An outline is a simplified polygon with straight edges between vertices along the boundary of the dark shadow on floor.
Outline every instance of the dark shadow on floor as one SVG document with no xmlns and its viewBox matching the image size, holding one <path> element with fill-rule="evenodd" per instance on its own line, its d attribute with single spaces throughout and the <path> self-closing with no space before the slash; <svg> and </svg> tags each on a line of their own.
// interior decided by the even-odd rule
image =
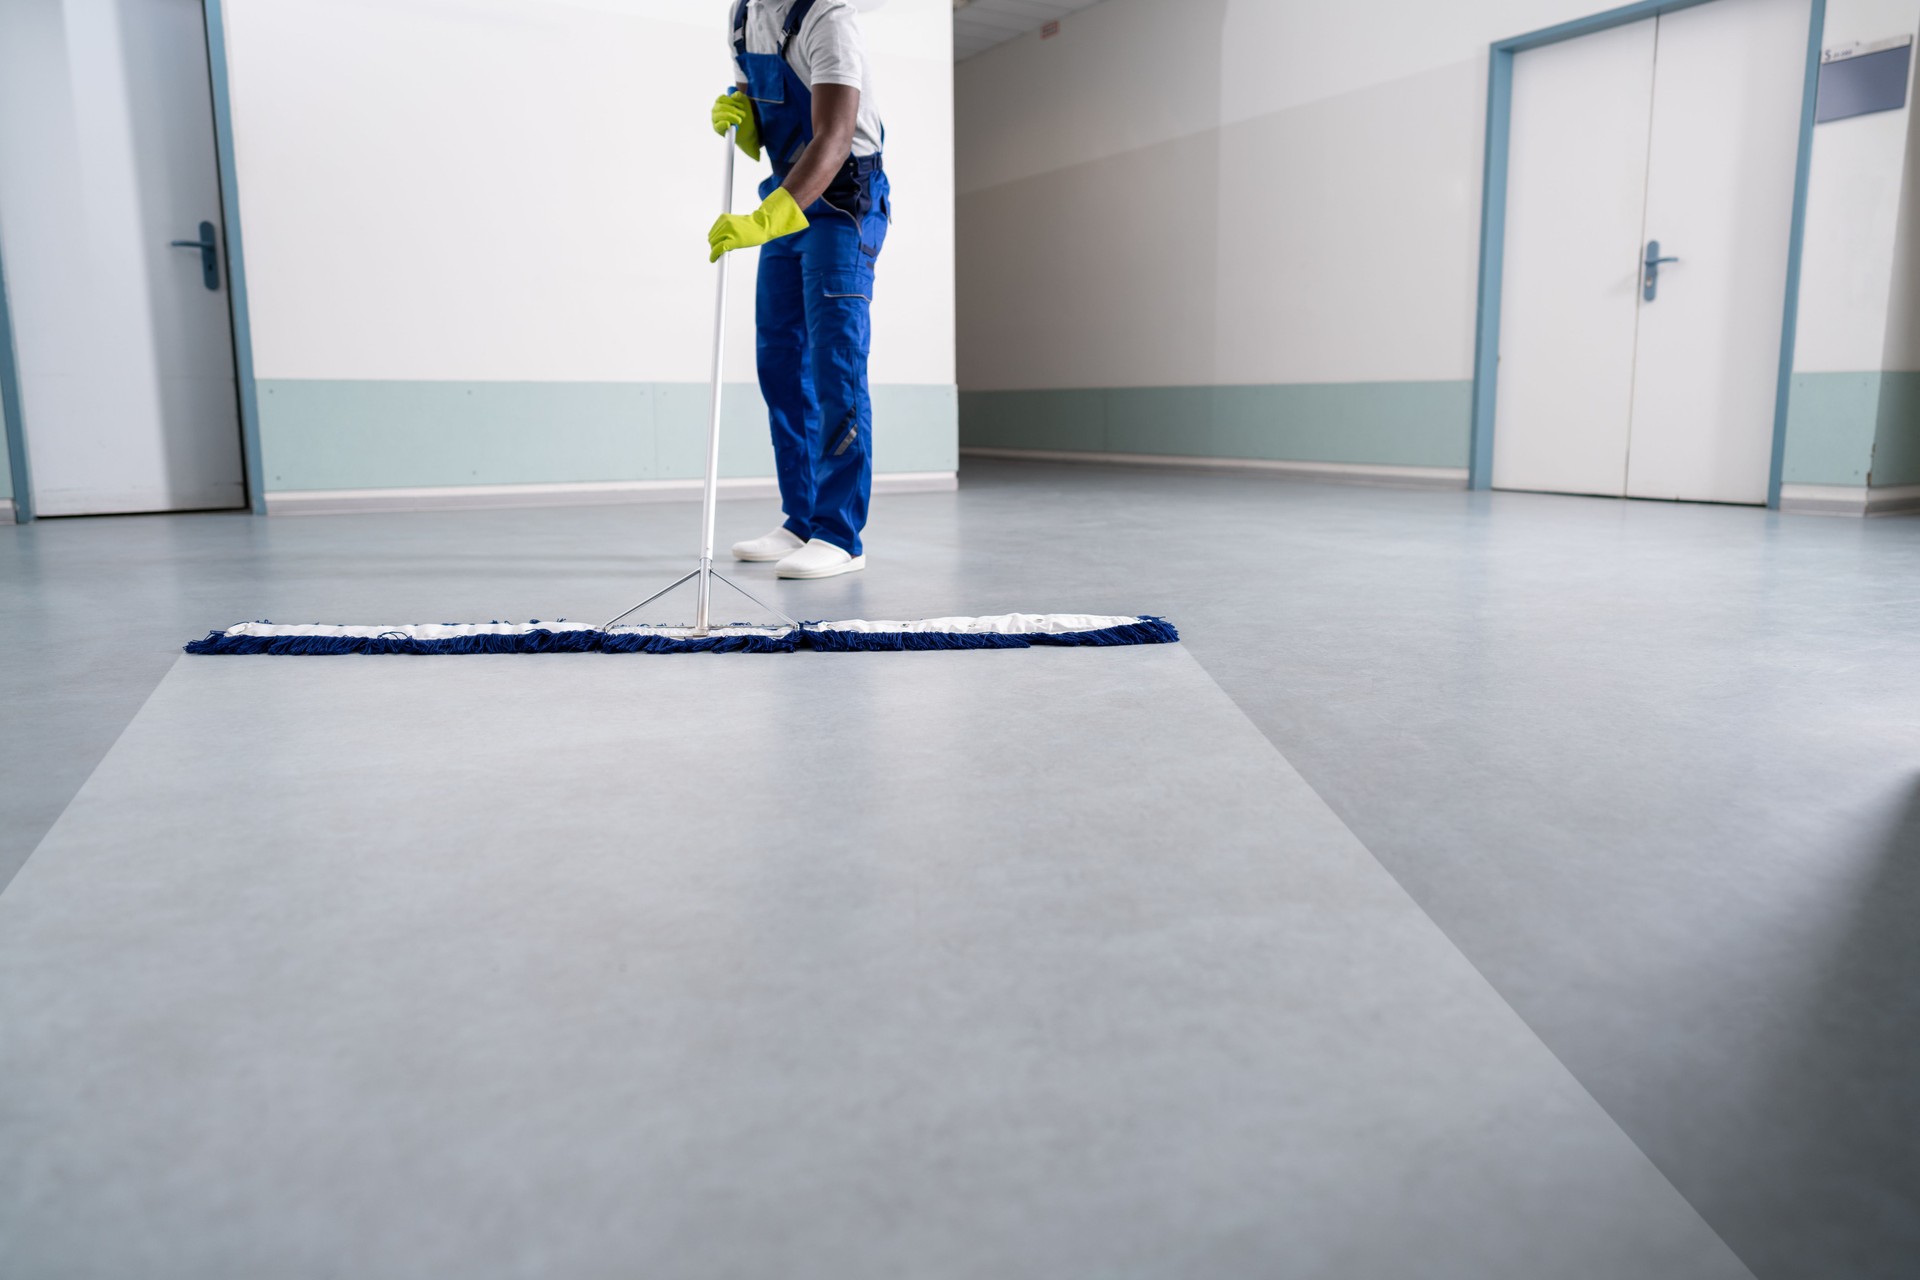
<svg viewBox="0 0 1920 1280">
<path fill-rule="evenodd" d="M 1811 994 L 1755 1113 L 1794 1132 L 1795 1168 L 1752 1172 L 1780 1186 L 1783 1213 L 1821 1224 L 1822 1230 L 1793 1238 L 1790 1255 L 1746 1259 L 1762 1280 L 1789 1277 L 1889 1280 L 1920 1275 L 1920 776 L 1908 781 L 1861 875 L 1854 913 L 1841 924 L 1830 958 L 1808 988 Z"/>
</svg>

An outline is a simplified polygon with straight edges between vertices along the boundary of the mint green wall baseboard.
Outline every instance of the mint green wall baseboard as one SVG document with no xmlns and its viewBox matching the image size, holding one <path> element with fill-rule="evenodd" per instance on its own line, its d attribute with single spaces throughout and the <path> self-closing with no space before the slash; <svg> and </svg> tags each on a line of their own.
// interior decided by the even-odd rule
<svg viewBox="0 0 1920 1280">
<path fill-rule="evenodd" d="M 271 379 L 258 383 L 264 472 L 268 492 L 612 481 L 699 479 L 704 473 L 708 392 L 706 384 L 369 381 Z M 935 385 L 875 385 L 875 468 L 882 473 L 954 471 L 957 467 L 957 407 L 955 387 Z M 771 477 L 774 467 L 763 402 L 755 384 L 728 384 L 723 399 L 721 474 L 730 477 Z"/>
<path fill-rule="evenodd" d="M 963 447 L 1212 458 L 1457 468 L 1468 465 L 1472 382 L 1441 381 L 960 392 L 960 441 Z M 1878 486 L 1920 483 L 1920 373 L 1875 372 L 1795 373 L 1792 382 L 1783 482 L 1791 484 Z"/>
<path fill-rule="evenodd" d="M 0 403 L 0 505 L 4 505 L 10 515 L 13 507 L 12 500 L 14 493 L 11 445 L 8 437 L 12 425 L 8 419 L 6 406 Z"/>
<path fill-rule="evenodd" d="M 1875 436 L 1877 428 L 1882 374 L 1876 371 L 1798 373 L 1792 374 L 1782 478 L 1784 484 L 1865 486 L 1872 468 Z"/>
<path fill-rule="evenodd" d="M 1875 488 L 1920 484 L 1920 372 L 1882 372 L 1871 481 Z"/>
<path fill-rule="evenodd" d="M 964 447 L 1450 468 L 1467 466 L 1472 392 L 1471 381 L 1456 381 L 1117 388 L 960 392 L 960 441 Z"/>
<path fill-rule="evenodd" d="M 1920 372 L 1894 371 L 1797 373 L 1792 376 L 1783 482 L 1790 484 L 1890 487 L 1920 484 Z"/>
<path fill-rule="evenodd" d="M 274 379 L 259 383 L 263 451 L 268 491 L 339 490 L 470 485 L 697 479 L 702 471 L 706 407 L 704 384 L 359 381 Z M 959 392 L 950 386 L 876 385 L 876 469 L 884 474 L 956 470 L 958 447 L 1458 468 L 1466 464 L 1472 387 L 1470 381 Z M 1846 372 L 1794 374 L 1783 479 L 1791 484 L 1895 486 L 1920 483 L 1920 372 Z M 772 475 L 772 459 L 758 387 L 742 382 L 727 386 L 721 474 L 734 478 Z M 0 465 L 0 500 L 11 496 L 5 465 Z"/>
</svg>

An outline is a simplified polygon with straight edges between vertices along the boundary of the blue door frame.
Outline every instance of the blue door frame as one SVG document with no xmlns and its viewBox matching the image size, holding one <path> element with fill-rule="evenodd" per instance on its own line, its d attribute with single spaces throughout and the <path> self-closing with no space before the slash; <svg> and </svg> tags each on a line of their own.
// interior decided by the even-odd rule
<svg viewBox="0 0 1920 1280">
<path fill-rule="evenodd" d="M 17 364 L 4 266 L 4 261 L 0 259 L 0 418 L 4 423 L 4 435 L 8 456 L 14 519 L 20 522 L 31 521 L 33 513 L 17 371 Z"/>
<path fill-rule="evenodd" d="M 203 0 L 225 243 L 234 358 L 248 505 L 253 514 L 266 514 L 265 492 L 259 440 L 257 391 L 253 367 L 250 322 L 235 168 L 223 0 Z M 3 265 L 0 265 L 0 416 L 4 421 L 16 521 L 33 519 L 33 502 L 15 350 Z"/>
<path fill-rule="evenodd" d="M 1716 0 L 1646 0 L 1498 42 L 1491 46 L 1485 155 L 1469 484 L 1474 489 L 1491 489 L 1497 383 L 1514 57 L 1521 52 L 1706 3 Z M 1812 0 L 1794 193 L 1767 506 L 1778 508 L 1797 324 L 1807 189 L 1826 0 Z"/>
<path fill-rule="evenodd" d="M 219 180 L 225 236 L 233 348 L 248 503 L 253 514 L 266 515 L 267 507 L 260 439 L 257 387 L 254 369 L 248 297 L 233 135 L 224 0 L 204 0 L 208 60 L 211 83 Z"/>
</svg>

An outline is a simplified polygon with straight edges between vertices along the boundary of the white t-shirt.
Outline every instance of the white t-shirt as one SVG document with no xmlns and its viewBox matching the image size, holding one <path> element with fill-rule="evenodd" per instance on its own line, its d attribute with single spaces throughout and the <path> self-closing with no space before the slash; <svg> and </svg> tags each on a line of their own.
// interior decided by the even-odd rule
<svg viewBox="0 0 1920 1280">
<path fill-rule="evenodd" d="M 868 156 L 882 149 L 883 129 L 874 93 L 871 67 L 851 0 L 817 0 L 786 52 L 788 64 L 807 85 L 838 84 L 860 89 L 860 101 L 852 147 L 853 156 Z M 746 18 L 746 45 L 748 53 L 780 54 L 785 19 L 795 0 L 750 0 Z M 732 21 L 738 5 L 732 2 L 727 6 L 728 44 L 732 47 Z M 735 60 L 736 81 L 746 83 L 746 76 Z"/>
</svg>

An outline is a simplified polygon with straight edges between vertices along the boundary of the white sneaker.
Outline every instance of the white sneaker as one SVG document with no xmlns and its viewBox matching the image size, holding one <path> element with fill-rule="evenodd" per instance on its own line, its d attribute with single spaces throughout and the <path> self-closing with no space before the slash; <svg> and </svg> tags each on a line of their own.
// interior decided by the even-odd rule
<svg viewBox="0 0 1920 1280">
<path fill-rule="evenodd" d="M 732 555 L 738 560 L 752 562 L 769 562 L 782 560 L 806 544 L 783 525 L 761 537 L 736 543 L 731 547 Z"/>
<path fill-rule="evenodd" d="M 836 545 L 817 539 L 809 541 L 779 562 L 776 572 L 778 577 L 785 579 L 820 579 L 862 570 L 865 566 L 865 555 L 855 557 Z"/>
</svg>

